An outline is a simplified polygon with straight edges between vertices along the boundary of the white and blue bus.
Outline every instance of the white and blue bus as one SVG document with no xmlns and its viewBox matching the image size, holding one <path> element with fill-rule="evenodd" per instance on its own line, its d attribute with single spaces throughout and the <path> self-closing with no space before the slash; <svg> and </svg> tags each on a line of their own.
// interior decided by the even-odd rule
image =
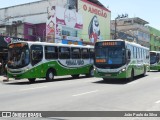
<svg viewBox="0 0 160 120">
<path fill-rule="evenodd" d="M 160 71 L 160 51 L 150 51 L 150 70 L 156 70 Z"/>
<path fill-rule="evenodd" d="M 142 46 L 133 42 L 130 42 L 119 39 L 115 40 L 105 40 L 99 41 L 95 43 L 95 56 L 94 63 L 95 67 L 94 76 L 103 78 L 104 80 L 111 79 L 119 78 L 123 78 L 131 80 L 136 76 L 141 75 L 145 76 L 146 72 L 149 71 L 150 62 L 149 55 L 149 48 Z"/>
</svg>

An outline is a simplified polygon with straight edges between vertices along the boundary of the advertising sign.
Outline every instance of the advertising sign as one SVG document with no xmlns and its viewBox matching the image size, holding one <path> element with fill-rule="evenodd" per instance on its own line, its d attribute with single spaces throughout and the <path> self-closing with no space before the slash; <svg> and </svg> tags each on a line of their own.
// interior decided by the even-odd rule
<svg viewBox="0 0 160 120">
<path fill-rule="evenodd" d="M 110 26 L 111 12 L 107 9 L 99 6 L 88 1 L 84 0 L 80 0 L 78 3 L 79 8 L 78 8 L 80 13 L 83 15 L 83 30 L 79 33 L 79 37 L 85 41 L 89 42 L 94 43 L 99 40 L 106 39 L 110 39 Z"/>
<path fill-rule="evenodd" d="M 83 27 L 83 25 L 82 16 L 79 14 L 74 10 L 72 10 L 60 7 L 61 6 L 56 6 L 56 20 L 57 24 L 65 25 L 67 27 L 79 29 L 82 29 Z"/>
<path fill-rule="evenodd" d="M 54 6 L 49 9 L 51 11 L 48 14 L 48 18 L 46 26 L 46 30 L 47 42 L 56 42 L 62 39 L 63 38 L 62 35 L 62 31 L 63 27 L 66 27 L 78 30 L 81 30 L 83 28 L 83 24 L 82 15 L 78 14 L 75 10 L 71 10 L 66 8 L 64 8 L 60 6 Z M 70 37 L 72 37 L 71 35 Z"/>
</svg>

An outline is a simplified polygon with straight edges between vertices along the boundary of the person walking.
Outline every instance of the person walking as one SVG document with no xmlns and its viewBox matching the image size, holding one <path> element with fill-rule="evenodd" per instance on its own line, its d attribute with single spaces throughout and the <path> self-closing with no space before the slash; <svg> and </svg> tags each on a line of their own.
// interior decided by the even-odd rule
<svg viewBox="0 0 160 120">
<path fill-rule="evenodd" d="M 6 79 L 3 80 L 3 82 L 8 82 L 9 80 L 9 78 L 7 74 L 7 63 L 5 66 L 5 73 Z"/>
</svg>

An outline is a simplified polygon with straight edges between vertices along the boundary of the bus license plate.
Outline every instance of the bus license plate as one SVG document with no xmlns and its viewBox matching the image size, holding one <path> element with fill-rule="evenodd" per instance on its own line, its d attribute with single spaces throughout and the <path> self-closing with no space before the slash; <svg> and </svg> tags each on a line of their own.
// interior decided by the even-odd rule
<svg viewBox="0 0 160 120">
<path fill-rule="evenodd" d="M 111 74 L 105 74 L 105 76 L 111 76 Z"/>
</svg>

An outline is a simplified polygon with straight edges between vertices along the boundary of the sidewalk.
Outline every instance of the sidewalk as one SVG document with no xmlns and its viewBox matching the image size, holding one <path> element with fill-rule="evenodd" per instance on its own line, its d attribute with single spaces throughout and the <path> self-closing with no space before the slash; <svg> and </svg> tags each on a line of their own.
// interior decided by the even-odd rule
<svg viewBox="0 0 160 120">
<path fill-rule="evenodd" d="M 0 75 L 0 81 L 6 82 L 4 81 L 2 80 L 6 80 L 8 78 L 4 75 Z"/>
</svg>

